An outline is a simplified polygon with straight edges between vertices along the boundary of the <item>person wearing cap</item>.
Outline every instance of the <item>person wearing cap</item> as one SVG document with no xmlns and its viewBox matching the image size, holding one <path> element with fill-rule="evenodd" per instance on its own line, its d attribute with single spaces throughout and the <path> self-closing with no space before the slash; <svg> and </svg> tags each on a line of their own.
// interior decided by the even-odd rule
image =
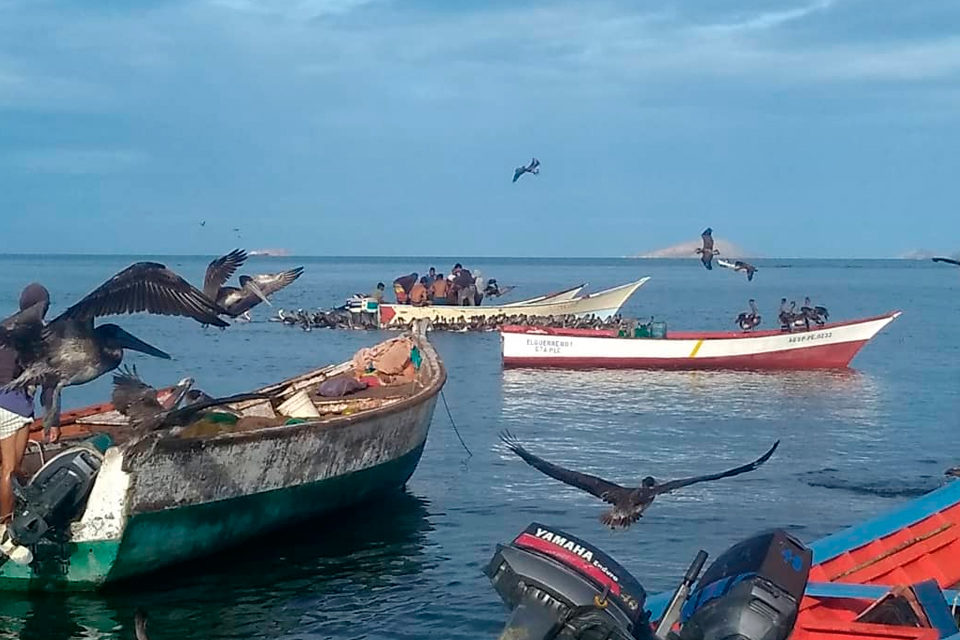
<svg viewBox="0 0 960 640">
<path fill-rule="evenodd" d="M 19 390 L 0 391 L 0 524 L 5 523 L 12 517 L 14 506 L 14 497 L 12 483 L 13 475 L 18 472 L 26 449 L 29 432 L 27 426 L 34 418 L 34 399 L 31 390 Z M 43 306 L 41 316 L 46 314 L 50 300 L 48 290 L 38 283 L 32 283 L 23 289 L 19 302 L 20 310 L 23 311 L 39 304 Z M 8 347 L 0 347 L 0 386 L 7 384 L 19 376 L 22 371 L 15 349 Z"/>
</svg>

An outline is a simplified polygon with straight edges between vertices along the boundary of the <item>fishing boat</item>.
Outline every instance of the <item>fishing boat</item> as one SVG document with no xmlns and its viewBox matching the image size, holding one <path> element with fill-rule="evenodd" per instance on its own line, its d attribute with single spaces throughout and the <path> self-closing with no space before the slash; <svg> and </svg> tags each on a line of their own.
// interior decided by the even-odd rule
<svg viewBox="0 0 960 640">
<path fill-rule="evenodd" d="M 846 368 L 861 348 L 881 330 L 900 315 L 901 311 L 893 311 L 883 315 L 856 320 L 828 323 L 808 329 L 753 331 L 747 332 L 661 332 L 659 337 L 624 337 L 617 330 L 559 329 L 507 325 L 501 330 L 503 363 L 506 367 L 697 369 L 777 369 L 782 370 Z"/>
<path fill-rule="evenodd" d="M 536 303 L 557 302 L 572 300 L 578 297 L 587 284 L 583 283 L 574 287 L 564 290 L 512 303 L 508 303 L 500 306 L 510 307 L 527 305 Z"/>
<path fill-rule="evenodd" d="M 30 449 L 23 467 L 34 476 L 23 492 L 46 491 L 34 504 L 22 500 L 10 529 L 19 542 L 38 530 L 32 526 L 17 528 L 18 519 L 43 512 L 50 492 L 85 498 L 67 522 L 53 523 L 63 512 L 59 508 L 36 526 L 50 529 L 29 547 L 34 559 L 26 565 L 0 555 L 0 590 L 79 590 L 96 588 L 237 545 L 320 514 L 351 506 L 404 486 L 419 463 L 439 392 L 447 377 L 440 358 L 421 331 L 397 337 L 375 346 L 370 354 L 403 347 L 409 355 L 402 377 L 380 383 L 371 378 L 372 386 L 349 396 L 330 398 L 317 395 L 318 384 L 338 377 L 355 375 L 357 358 L 339 365 L 322 367 L 258 391 L 270 397 L 227 405 L 240 419 L 219 424 L 192 424 L 178 434 L 141 438 L 134 434 L 125 417 L 107 403 L 63 414 L 61 442 Z M 258 546 L 275 546 L 278 542 L 267 537 Z M 59 491 L 57 482 L 71 482 L 67 490 Z"/>
<path fill-rule="evenodd" d="M 605 319 L 617 314 L 623 305 L 649 278 L 645 277 L 639 280 L 595 293 L 564 299 L 554 299 L 535 301 L 525 301 L 519 304 L 492 306 L 457 306 L 441 305 L 421 307 L 386 303 L 381 304 L 379 310 L 381 326 L 385 328 L 407 327 L 416 319 L 425 319 L 435 322 L 455 322 L 461 319 L 484 318 L 523 315 L 527 317 L 544 317 L 570 315 L 584 316 L 593 315 Z M 574 290 L 568 290 L 558 295 L 566 297 Z"/>
</svg>

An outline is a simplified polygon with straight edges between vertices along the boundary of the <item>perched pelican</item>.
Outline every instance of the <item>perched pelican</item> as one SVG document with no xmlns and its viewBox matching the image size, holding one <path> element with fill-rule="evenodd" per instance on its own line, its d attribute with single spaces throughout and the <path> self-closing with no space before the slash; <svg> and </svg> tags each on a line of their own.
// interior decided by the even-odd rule
<svg viewBox="0 0 960 640">
<path fill-rule="evenodd" d="M 702 247 L 695 250 L 695 253 L 699 254 L 701 261 L 706 269 L 712 270 L 712 260 L 714 255 L 719 255 L 719 251 L 714 249 L 714 241 L 712 237 L 712 229 L 710 228 L 705 229 L 701 235 L 702 241 Z"/>
<path fill-rule="evenodd" d="M 934 257 L 931 261 L 937 262 L 941 262 L 958 266 L 960 266 L 960 260 L 950 259 L 952 258 L 938 257 Z"/>
<path fill-rule="evenodd" d="M 222 398 L 213 398 L 201 392 L 203 398 L 192 401 L 182 408 L 178 407 L 180 400 L 190 393 L 189 385 L 193 383 L 192 378 L 182 381 L 174 403 L 167 408 L 158 401 L 156 389 L 146 384 L 139 376 L 135 368 L 126 368 L 113 376 L 114 387 L 111 398 L 114 407 L 121 413 L 129 417 L 131 426 L 143 433 L 171 427 L 185 426 L 205 410 L 215 406 L 248 400 L 270 397 L 261 393 L 252 393 L 240 394 Z"/>
<path fill-rule="evenodd" d="M 224 309 L 227 315 L 234 318 L 242 316 L 249 321 L 249 310 L 261 302 L 270 303 L 267 297 L 286 287 L 299 277 L 303 271 L 302 267 L 279 273 L 250 276 L 243 275 L 239 277 L 240 287 L 223 286 L 247 259 L 247 253 L 239 248 L 213 261 L 207 267 L 204 282 L 204 294 Z"/>
<path fill-rule="evenodd" d="M 612 505 L 613 508 L 603 513 L 600 518 L 601 522 L 613 528 L 627 528 L 638 520 L 658 495 L 697 483 L 735 476 L 755 470 L 767 461 L 778 447 L 779 440 L 775 442 L 771 448 L 759 458 L 747 464 L 717 473 L 659 483 L 655 478 L 648 476 L 642 479 L 640 488 L 624 487 L 595 476 L 569 470 L 546 461 L 526 451 L 510 432 L 502 432 L 499 437 L 508 447 L 530 465 L 547 475 L 564 483 L 587 492 Z"/>
<path fill-rule="evenodd" d="M 524 173 L 530 173 L 537 176 L 539 172 L 540 161 L 534 157 L 529 164 L 529 165 L 516 168 L 513 179 L 514 184 Z"/>
<path fill-rule="evenodd" d="M 17 352 L 24 372 L 3 388 L 7 390 L 42 384 L 43 390 L 41 397 L 45 411 L 44 431 L 59 427 L 60 398 L 63 387 L 84 384 L 116 368 L 122 361 L 124 349 L 130 349 L 169 360 L 168 354 L 140 340 L 113 323 L 94 326 L 95 317 L 141 312 L 161 315 L 174 315 L 190 317 L 202 323 L 224 327 L 229 325 L 217 316 L 225 311 L 164 265 L 150 262 L 138 262 L 123 270 L 46 325 L 42 321 L 41 310 L 37 304 L 8 318 L 0 324 L 0 345 L 12 346 Z"/>
<path fill-rule="evenodd" d="M 745 331 L 749 331 L 757 327 L 761 322 L 761 317 L 754 299 L 750 299 L 748 303 L 750 310 L 739 314 L 736 321 L 739 327 Z"/>
<path fill-rule="evenodd" d="M 743 271 L 746 273 L 748 281 L 752 281 L 755 272 L 759 270 L 754 266 L 750 264 L 740 260 L 736 260 L 734 263 L 734 271 Z"/>
</svg>

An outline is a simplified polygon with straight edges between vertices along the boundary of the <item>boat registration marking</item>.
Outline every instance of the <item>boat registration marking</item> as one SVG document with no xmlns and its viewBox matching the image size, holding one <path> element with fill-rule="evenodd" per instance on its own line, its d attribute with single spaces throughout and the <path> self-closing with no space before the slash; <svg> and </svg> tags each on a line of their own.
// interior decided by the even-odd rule
<svg viewBox="0 0 960 640">
<path fill-rule="evenodd" d="M 542 338 L 526 338 L 526 345 L 534 347 L 534 353 L 561 354 L 561 348 L 567 347 L 571 347 L 573 343 L 569 340 Z"/>
<path fill-rule="evenodd" d="M 789 338 L 788 343 L 800 343 L 815 340 L 819 340 L 829 338 L 833 335 L 831 331 L 827 331 L 825 332 L 820 332 L 795 336 Z"/>
<path fill-rule="evenodd" d="M 704 341 L 703 339 L 699 339 L 694 346 L 691 352 L 689 357 L 694 358 L 698 352 L 702 345 Z"/>
</svg>

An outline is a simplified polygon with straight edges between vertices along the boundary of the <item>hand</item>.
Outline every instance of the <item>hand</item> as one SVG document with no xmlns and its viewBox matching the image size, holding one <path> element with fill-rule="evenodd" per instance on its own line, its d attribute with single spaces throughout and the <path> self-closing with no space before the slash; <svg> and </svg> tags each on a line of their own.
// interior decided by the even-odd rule
<svg viewBox="0 0 960 640">
<path fill-rule="evenodd" d="M 55 443 L 59 441 L 61 433 L 60 427 L 51 427 L 46 435 L 46 439 L 47 443 Z"/>
</svg>

